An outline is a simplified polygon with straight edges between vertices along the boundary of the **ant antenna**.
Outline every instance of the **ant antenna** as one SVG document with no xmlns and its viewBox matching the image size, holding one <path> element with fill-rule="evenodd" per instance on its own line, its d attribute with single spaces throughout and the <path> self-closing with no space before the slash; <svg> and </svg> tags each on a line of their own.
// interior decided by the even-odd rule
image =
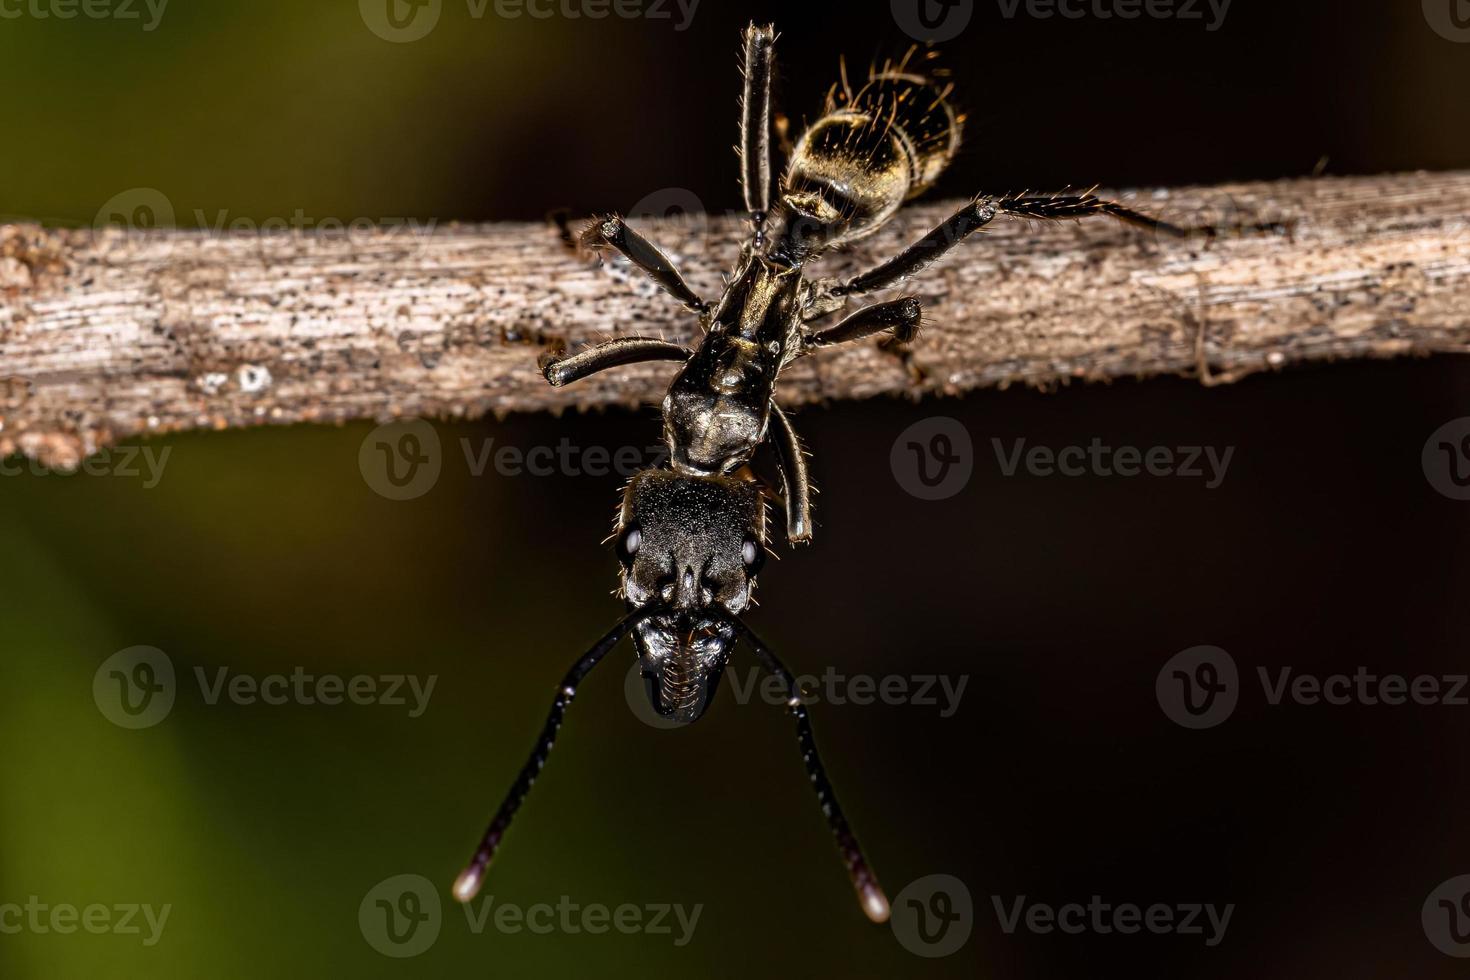
<svg viewBox="0 0 1470 980">
<path fill-rule="evenodd" d="M 890 913 L 889 901 L 868 864 L 836 798 L 817 750 L 808 713 L 802 701 L 802 694 L 794 677 L 770 649 L 740 619 L 733 619 L 734 625 L 747 642 L 767 673 L 780 679 L 788 691 L 787 708 L 795 719 L 797 739 L 813 789 L 829 824 L 863 910 L 871 921 L 881 924 L 888 920 Z"/>
<path fill-rule="evenodd" d="M 468 902 L 477 895 L 483 883 L 485 870 L 494 856 L 507 828 L 526 797 L 552 749 L 566 709 L 573 699 L 578 686 L 590 671 L 638 624 L 659 609 L 651 604 L 624 617 L 568 670 L 561 682 L 542 731 L 529 757 L 490 823 L 470 863 L 457 878 L 453 887 L 453 895 L 459 902 Z"/>
</svg>

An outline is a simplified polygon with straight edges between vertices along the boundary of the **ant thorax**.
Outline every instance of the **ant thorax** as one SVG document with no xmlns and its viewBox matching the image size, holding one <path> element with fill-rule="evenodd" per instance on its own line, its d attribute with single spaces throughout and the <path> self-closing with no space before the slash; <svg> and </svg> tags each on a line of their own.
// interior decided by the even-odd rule
<svg viewBox="0 0 1470 980">
<path fill-rule="evenodd" d="M 749 248 L 717 305 L 707 314 L 705 339 L 676 376 L 663 402 L 664 435 L 675 471 L 701 475 L 728 473 L 745 464 L 767 435 L 774 387 L 783 366 L 800 350 L 802 313 L 810 288 L 798 268 L 776 264 Z"/>
</svg>

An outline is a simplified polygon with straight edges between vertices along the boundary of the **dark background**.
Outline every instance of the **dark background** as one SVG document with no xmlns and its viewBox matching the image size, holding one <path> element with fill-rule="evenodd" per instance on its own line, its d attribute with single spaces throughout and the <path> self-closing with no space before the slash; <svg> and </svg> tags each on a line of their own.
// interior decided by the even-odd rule
<svg viewBox="0 0 1470 980">
<path fill-rule="evenodd" d="M 460 444 L 646 446 L 658 436 L 653 412 L 438 425 L 444 472 L 430 493 L 406 503 L 377 496 L 357 465 L 370 425 L 180 435 L 148 444 L 172 449 L 163 480 L 25 473 L 0 479 L 0 595 L 7 639 L 0 696 L 0 902 L 172 904 L 162 941 L 145 949 L 136 936 L 0 934 L 0 973 L 8 977 L 137 976 L 976 976 L 1462 976 L 1463 966 L 1429 945 L 1419 911 L 1435 886 L 1470 869 L 1465 822 L 1470 707 L 1267 705 L 1255 671 L 1463 673 L 1469 504 L 1436 493 L 1419 465 L 1425 439 L 1470 404 L 1466 362 L 1445 359 L 1290 370 L 1213 390 L 1180 380 L 980 393 L 959 401 L 842 403 L 799 413 L 820 488 L 817 545 L 768 566 L 752 622 L 798 671 L 969 677 L 953 718 L 921 705 L 814 705 L 814 721 L 838 789 L 890 895 L 932 872 L 959 876 L 973 895 L 975 931 L 954 956 L 920 960 L 857 913 L 780 711 L 729 696 L 698 726 L 669 734 L 641 724 L 622 697 L 626 650 L 584 686 L 554 759 L 512 832 L 485 890 L 501 903 L 704 904 L 692 943 L 655 935 L 473 934 L 452 906 L 432 950 L 403 961 L 374 953 L 357 925 L 362 896 L 389 875 L 418 873 L 446 888 L 521 760 L 561 671 L 619 612 L 605 536 L 618 478 L 470 475 Z M 816 109 L 843 52 L 855 66 L 908 44 L 886 3 L 700 4 L 687 32 L 668 21 L 474 18 L 452 1 L 426 39 L 393 46 L 370 33 L 353 4 L 171 2 L 155 32 L 111 20 L 0 19 L 0 75 L 7 149 L 0 157 L 0 212 L 80 225 L 126 188 L 160 189 L 184 225 L 238 217 L 537 219 L 553 208 L 626 208 L 656 189 L 685 188 L 712 210 L 735 206 L 736 33 L 752 16 L 779 22 L 783 104 L 796 122 Z M 1217 32 L 1200 21 L 1003 18 L 989 2 L 944 50 L 971 115 L 965 150 L 937 194 L 1089 184 L 1139 186 L 1295 176 L 1468 166 L 1470 47 L 1436 34 L 1418 3 L 1235 1 Z M 206 705 L 191 670 L 438 675 L 429 710 L 415 720 L 396 707 Z M 1095 437 L 1110 445 L 1235 447 L 1226 481 L 1004 476 L 989 440 L 1083 446 Z M 1005 934 L 991 901 L 1084 902 L 1236 904 L 1224 942 L 1207 949 L 1201 936 Z M 166 722 L 134 733 L 108 723 L 89 693 L 102 660 L 137 643 L 165 649 L 185 682 Z M 938 413 L 960 419 L 975 441 L 975 476 L 957 497 L 929 504 L 904 493 L 889 466 L 890 448 L 909 424 Z M 1187 732 L 1162 712 L 1153 685 L 1168 658 L 1200 643 L 1228 649 L 1244 678 L 1240 706 L 1221 727 Z"/>
</svg>

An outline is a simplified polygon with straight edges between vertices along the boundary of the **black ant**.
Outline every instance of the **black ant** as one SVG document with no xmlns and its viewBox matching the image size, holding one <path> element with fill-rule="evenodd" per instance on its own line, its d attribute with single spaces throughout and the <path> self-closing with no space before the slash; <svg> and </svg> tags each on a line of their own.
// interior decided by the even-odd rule
<svg viewBox="0 0 1470 980">
<path fill-rule="evenodd" d="M 748 607 L 766 548 L 765 499 L 746 465 L 769 434 L 776 449 L 789 543 L 811 541 L 810 488 L 804 453 L 790 422 L 772 399 L 780 371 L 798 356 L 887 332 L 901 345 L 915 338 L 922 306 L 911 296 L 863 307 L 823 330 L 808 326 L 841 310 L 847 297 L 887 289 L 909 277 L 1002 213 L 1025 218 L 1062 219 L 1104 214 L 1166 233 L 1185 234 L 1180 228 L 1090 195 L 978 197 L 891 260 L 846 281 L 806 278 L 805 265 L 825 253 L 872 233 L 939 177 L 959 148 L 963 120 L 949 104 L 950 87 L 900 61 L 874 71 L 858 91 L 832 89 L 823 116 L 798 138 L 771 208 L 771 93 L 776 35 L 772 27 L 751 25 L 745 30 L 740 144 L 741 182 L 752 233 L 717 304 L 697 296 L 665 254 L 615 215 L 596 220 L 581 238 L 586 247 L 617 250 L 699 318 L 706 335 L 696 350 L 646 336 L 615 339 L 572 355 L 546 355 L 540 364 L 549 383 L 560 386 L 618 365 L 663 360 L 683 363 L 661 406 L 670 468 L 641 471 L 626 488 L 614 535 L 628 614 L 567 671 L 535 747 L 453 890 L 465 902 L 476 894 L 505 831 L 546 760 L 567 707 L 584 677 L 626 635 L 632 632 L 648 697 L 658 715 L 686 724 L 698 720 L 711 703 L 737 637 L 748 644 L 764 668 L 784 682 L 806 768 L 865 912 L 873 922 L 887 921 L 890 907 L 839 807 L 818 755 L 801 693 L 788 669 L 738 618 Z"/>
</svg>

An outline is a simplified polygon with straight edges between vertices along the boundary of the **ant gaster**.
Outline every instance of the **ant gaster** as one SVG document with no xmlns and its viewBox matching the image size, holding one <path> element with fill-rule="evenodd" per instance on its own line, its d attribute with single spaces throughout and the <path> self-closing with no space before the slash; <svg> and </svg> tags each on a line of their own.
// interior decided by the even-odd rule
<svg viewBox="0 0 1470 980">
<path fill-rule="evenodd" d="M 705 336 L 696 350 L 655 338 L 621 337 L 568 356 L 547 355 L 540 364 L 549 383 L 560 386 L 615 366 L 665 360 L 683 363 L 661 406 L 670 468 L 641 471 L 626 487 L 614 534 L 628 614 L 572 666 L 562 681 L 539 740 L 453 890 L 461 902 L 474 897 L 507 827 L 542 767 L 579 682 L 626 634 L 632 632 L 648 697 L 657 714 L 680 723 L 697 721 L 711 702 L 738 636 L 785 686 L 806 768 L 866 915 L 877 923 L 889 918 L 889 905 L 842 813 L 816 750 L 802 694 L 790 672 L 742 622 L 766 548 L 765 499 L 745 465 L 770 435 L 780 472 L 788 542 L 811 541 L 810 488 L 804 452 L 788 419 L 772 399 L 784 365 L 814 351 L 888 332 L 899 344 L 914 340 L 922 320 L 919 300 L 903 297 L 863 307 L 821 330 L 809 325 L 842 310 L 847 298 L 888 289 L 905 280 L 1000 214 L 1052 220 L 1104 214 L 1158 230 L 1179 233 L 1173 226 L 1090 195 L 977 197 L 897 256 L 849 280 L 809 279 L 804 270 L 815 258 L 876 231 L 938 178 L 958 150 L 963 120 L 948 103 L 949 87 L 903 61 L 876 69 L 854 94 L 845 82 L 829 94 L 824 115 L 798 138 L 771 207 L 771 93 L 776 35 L 772 27 L 751 25 L 745 30 L 739 173 L 751 232 L 718 303 L 710 304 L 696 294 L 666 255 L 616 215 L 597 219 L 582 236 L 584 246 L 617 251 L 699 318 Z"/>
</svg>

